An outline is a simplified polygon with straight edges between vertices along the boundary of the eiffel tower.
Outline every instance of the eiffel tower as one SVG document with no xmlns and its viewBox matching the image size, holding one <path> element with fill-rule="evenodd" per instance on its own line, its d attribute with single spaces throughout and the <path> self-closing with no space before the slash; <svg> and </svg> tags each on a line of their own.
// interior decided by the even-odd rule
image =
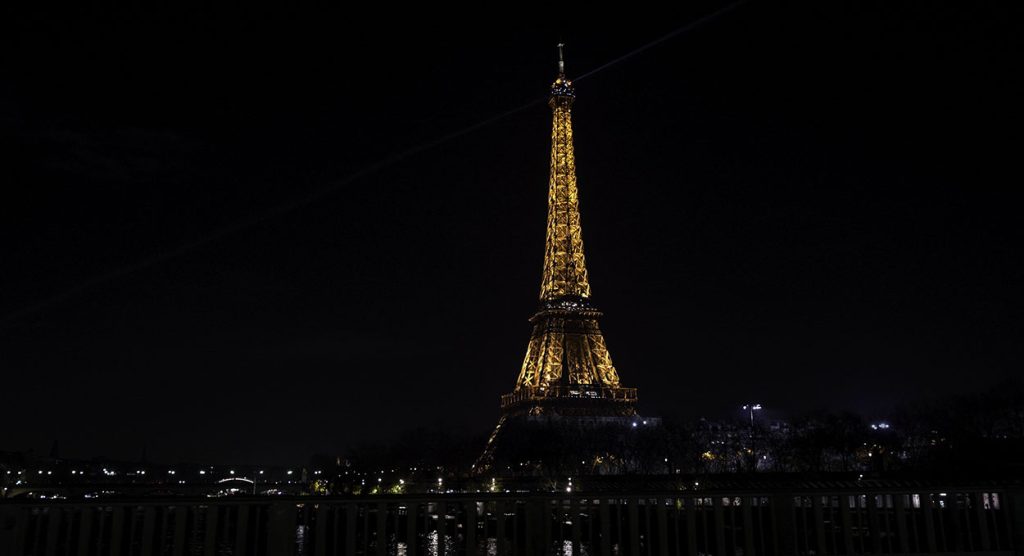
<svg viewBox="0 0 1024 556">
<path fill-rule="evenodd" d="M 490 469 L 507 428 L 523 422 L 554 421 L 584 431 L 596 424 L 635 424 L 637 389 L 622 387 L 598 324 L 601 313 L 590 303 L 591 291 L 584 256 L 573 145 L 572 112 L 575 96 L 574 84 L 565 76 L 563 46 L 559 44 L 558 74 L 550 89 L 549 105 L 553 112 L 546 244 L 539 309 L 530 319 L 533 329 L 513 392 L 501 396 L 501 418 L 474 470 L 478 472 Z"/>
</svg>

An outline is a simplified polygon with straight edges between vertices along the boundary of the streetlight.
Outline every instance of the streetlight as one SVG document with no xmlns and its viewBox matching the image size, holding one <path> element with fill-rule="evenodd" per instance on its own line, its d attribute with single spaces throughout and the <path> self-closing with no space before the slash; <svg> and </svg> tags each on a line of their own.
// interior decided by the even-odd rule
<svg viewBox="0 0 1024 556">
<path fill-rule="evenodd" d="M 747 404 L 742 406 L 743 410 L 749 411 L 750 425 L 752 430 L 754 422 L 754 411 L 759 411 L 763 409 L 760 403 L 756 403 L 752 404 Z"/>
<path fill-rule="evenodd" d="M 750 426 L 750 446 L 749 451 L 751 458 L 751 470 L 756 472 L 756 467 L 757 461 L 754 443 L 754 412 L 759 411 L 763 409 L 761 403 L 750 403 L 742 406 L 742 409 L 749 412 Z"/>
</svg>

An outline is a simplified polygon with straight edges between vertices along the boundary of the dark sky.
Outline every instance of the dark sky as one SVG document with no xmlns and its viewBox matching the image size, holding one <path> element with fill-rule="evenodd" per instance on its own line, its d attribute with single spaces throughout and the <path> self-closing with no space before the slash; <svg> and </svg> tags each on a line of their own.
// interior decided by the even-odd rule
<svg viewBox="0 0 1024 556">
<path fill-rule="evenodd" d="M 555 43 L 566 40 L 569 75 L 580 75 L 726 5 L 711 1 L 678 12 L 584 18 L 524 9 L 499 17 L 481 13 L 473 26 L 453 16 L 298 12 L 19 13 L 4 18 L 0 111 L 3 200 L 0 204 L 0 372 L 3 376 L 0 449 L 45 451 L 58 438 L 65 455 L 136 457 L 146 444 L 151 459 L 290 462 L 424 424 L 483 433 L 497 420 L 499 395 L 512 389 L 524 352 L 541 276 L 550 134 L 550 110 L 542 103 L 350 182 L 346 177 L 379 161 L 544 96 L 555 71 Z M 577 163 L 589 271 L 608 346 L 625 385 L 638 387 L 644 414 L 726 415 L 748 400 L 790 412 L 825 408 L 880 412 L 907 400 L 981 389 L 1020 372 L 1022 356 L 1021 174 L 1021 13 L 1006 3 L 750 3 L 578 82 L 575 116 Z"/>
</svg>

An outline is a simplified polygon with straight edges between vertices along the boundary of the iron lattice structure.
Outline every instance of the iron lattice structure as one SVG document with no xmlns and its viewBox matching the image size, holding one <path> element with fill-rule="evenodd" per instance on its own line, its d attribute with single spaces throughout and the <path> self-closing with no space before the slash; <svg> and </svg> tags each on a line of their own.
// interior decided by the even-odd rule
<svg viewBox="0 0 1024 556">
<path fill-rule="evenodd" d="M 502 414 L 614 416 L 635 415 L 636 389 L 622 387 L 598 324 L 601 313 L 590 305 L 591 290 L 584 255 L 573 144 L 572 112 L 575 96 L 574 84 L 564 75 L 564 64 L 560 62 L 559 74 L 551 87 L 549 103 L 553 113 L 546 241 L 539 310 L 531 319 L 533 330 L 514 390 L 501 398 Z"/>
</svg>

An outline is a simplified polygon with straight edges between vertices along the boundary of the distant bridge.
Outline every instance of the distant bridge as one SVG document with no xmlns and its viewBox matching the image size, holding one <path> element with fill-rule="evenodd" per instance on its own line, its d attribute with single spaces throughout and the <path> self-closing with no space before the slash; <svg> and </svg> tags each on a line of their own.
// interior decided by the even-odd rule
<svg viewBox="0 0 1024 556">
<path fill-rule="evenodd" d="M 671 492 L 635 493 L 435 494 L 343 497 L 306 496 L 136 499 L 71 501 L 0 500 L 0 553 L 6 556 L 96 554 L 143 555 L 225 554 L 308 555 L 542 555 L 675 555 L 983 554 L 1024 555 L 1024 490 L 1019 482 L 965 486 L 857 482 L 807 484 L 782 490 L 775 488 L 690 488 Z"/>
<path fill-rule="evenodd" d="M 167 482 L 85 483 L 60 483 L 7 485 L 4 496 L 9 499 L 19 499 L 31 495 L 35 496 L 44 495 L 48 497 L 58 495 L 70 499 L 78 499 L 88 495 L 95 495 L 99 498 L 111 497 L 103 493 L 115 493 L 119 497 L 149 497 L 202 496 L 215 493 L 233 485 L 250 492 L 254 486 L 251 479 L 241 476 L 225 478 L 211 482 L 193 482 L 182 484 Z M 283 493 L 297 495 L 304 491 L 304 485 L 298 482 L 290 484 L 283 482 L 256 482 L 256 492 L 263 492 L 273 489 Z M 0 556 L 6 556 L 2 551 Z"/>
</svg>

